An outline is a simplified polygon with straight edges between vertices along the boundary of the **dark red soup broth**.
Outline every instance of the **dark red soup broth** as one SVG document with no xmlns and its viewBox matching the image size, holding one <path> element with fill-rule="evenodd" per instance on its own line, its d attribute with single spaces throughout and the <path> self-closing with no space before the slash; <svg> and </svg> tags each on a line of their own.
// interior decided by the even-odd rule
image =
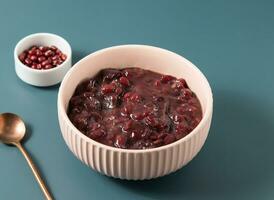
<svg viewBox="0 0 274 200">
<path fill-rule="evenodd" d="M 202 111 L 200 103 L 194 92 L 190 90 L 185 80 L 139 68 L 126 68 L 124 69 L 106 69 L 102 70 L 94 77 L 84 81 L 79 84 L 69 102 L 68 115 L 73 124 L 84 134 L 90 138 L 106 145 L 127 149 L 146 149 L 153 148 L 169 144 L 186 136 L 198 125 L 202 118 Z"/>
</svg>

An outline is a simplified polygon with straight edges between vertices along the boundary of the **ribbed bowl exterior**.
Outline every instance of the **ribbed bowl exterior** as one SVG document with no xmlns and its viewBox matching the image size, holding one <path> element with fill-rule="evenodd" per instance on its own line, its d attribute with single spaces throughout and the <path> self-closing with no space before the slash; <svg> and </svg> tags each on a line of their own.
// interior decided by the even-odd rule
<svg viewBox="0 0 274 200">
<path fill-rule="evenodd" d="M 58 110 L 58 114 L 61 131 L 64 139 L 67 145 L 74 155 L 84 163 L 93 169 L 105 175 L 122 179 L 133 180 L 139 180 L 150 179 L 166 175 L 181 168 L 194 158 L 197 153 L 199 152 L 207 137 L 210 125 L 211 115 L 204 127 L 200 127 L 200 131 L 198 131 L 186 140 L 182 140 L 170 145 L 166 148 L 161 148 L 158 150 L 144 152 L 132 151 L 123 151 L 115 150 L 115 148 L 109 149 L 90 141 L 91 140 L 77 134 L 71 126 L 63 119 Z"/>
<path fill-rule="evenodd" d="M 179 169 L 188 163 L 200 150 L 206 140 L 211 122 L 213 107 L 213 101 L 211 89 L 209 84 L 205 77 L 199 69 L 186 59 L 179 55 L 164 49 L 143 45 L 121 45 L 100 50 L 87 56 L 77 63 L 71 68 L 64 78 L 60 87 L 58 97 L 58 114 L 61 131 L 64 139 L 67 145 L 77 158 L 93 169 L 103 174 L 121 179 L 136 180 L 150 179 L 166 175 Z M 171 144 L 153 149 L 141 150 L 131 150 L 115 148 L 101 144 L 89 138 L 76 129 L 69 119 L 66 112 L 68 107 L 69 101 L 76 87 L 80 81 L 93 76 L 99 71 L 107 66 L 111 66 L 119 68 L 123 68 L 127 66 L 135 66 L 165 74 L 169 74 L 178 77 L 183 77 L 199 99 L 203 110 L 203 118 L 197 127 L 185 137 Z"/>
</svg>

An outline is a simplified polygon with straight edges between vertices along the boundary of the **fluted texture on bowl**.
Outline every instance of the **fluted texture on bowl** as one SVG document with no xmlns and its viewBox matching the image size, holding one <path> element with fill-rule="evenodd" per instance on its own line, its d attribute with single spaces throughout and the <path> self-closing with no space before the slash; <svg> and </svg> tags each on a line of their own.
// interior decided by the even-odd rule
<svg viewBox="0 0 274 200">
<path fill-rule="evenodd" d="M 199 152 L 205 141 L 209 130 L 211 115 L 208 119 L 209 121 L 204 127 L 200 127 L 199 131 L 193 134 L 185 140 L 181 139 L 175 143 L 170 145 L 166 148 L 158 148 L 152 151 L 138 152 L 138 150 L 134 151 L 120 151 L 113 148 L 105 148 L 88 138 L 75 132 L 75 129 L 70 126 L 62 117 L 62 116 L 58 111 L 59 120 L 62 134 L 65 141 L 70 150 L 74 153 L 74 155 L 84 163 L 93 169 L 105 175 L 123 179 L 134 180 L 139 180 L 155 178 L 171 173 L 179 169 L 185 165 Z"/>
<path fill-rule="evenodd" d="M 58 96 L 58 115 L 62 134 L 66 143 L 75 156 L 90 167 L 99 172 L 106 175 L 123 179 L 138 180 L 149 179 L 159 177 L 170 173 L 179 169 L 188 163 L 199 151 L 205 142 L 211 122 L 213 107 L 213 102 L 211 89 L 205 77 L 197 67 L 181 56 L 172 52 L 160 48 L 144 45 L 124 45 L 103 49 L 89 55 L 77 63 L 66 75 L 61 84 Z M 110 66 L 121 68 L 128 66 L 139 67 L 161 73 L 185 78 L 189 86 L 195 93 L 200 100 L 203 112 L 203 118 L 197 127 L 185 137 L 171 144 L 153 149 L 143 150 L 134 150 L 120 149 L 104 145 L 93 140 L 87 137 L 78 130 L 76 128 L 69 119 L 66 112 L 69 104 L 69 100 L 80 81 L 93 76 L 102 69 Z"/>
</svg>

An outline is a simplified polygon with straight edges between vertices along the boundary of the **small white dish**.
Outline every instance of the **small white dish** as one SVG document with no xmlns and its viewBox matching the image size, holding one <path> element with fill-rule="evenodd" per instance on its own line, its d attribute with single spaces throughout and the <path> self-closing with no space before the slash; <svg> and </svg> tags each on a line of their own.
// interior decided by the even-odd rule
<svg viewBox="0 0 274 200">
<path fill-rule="evenodd" d="M 71 67 L 71 62 L 72 52 L 71 47 L 67 41 L 63 38 L 57 35 L 49 33 L 36 33 L 27 36 L 20 40 L 15 47 L 14 51 L 15 69 L 17 76 L 23 81 L 31 85 L 42 87 L 51 86 L 61 82 L 63 78 L 67 72 Z M 60 49 L 65 55 L 66 53 L 67 59 L 63 63 L 54 68 L 45 70 L 41 70 L 33 69 L 25 65 L 20 61 L 18 57 L 20 53 L 34 45 L 41 46 L 49 46 L 53 45 Z"/>
<path fill-rule="evenodd" d="M 207 137 L 211 123 L 213 108 L 213 99 L 210 86 L 206 78 L 198 68 L 186 59 L 179 55 L 167 50 L 155 47 L 143 45 L 123 45 L 102 49 L 87 56 L 74 65 L 65 76 L 60 87 L 58 97 L 58 115 L 61 132 L 66 143 L 75 156 L 91 168 L 103 174 L 121 179 L 136 180 L 150 179 L 166 175 L 181 168 L 193 159 L 201 149 Z M 158 72 L 164 74 L 169 74 L 181 78 L 185 78 L 191 90 L 195 92 L 201 103 L 203 113 L 203 117 L 200 123 L 193 131 L 183 138 L 170 144 L 156 148 L 141 150 L 121 149 L 105 145 L 97 142 L 89 138 L 78 130 L 72 123 L 68 117 L 67 112 L 69 101 L 74 92 L 77 85 L 82 81 L 95 75 L 101 70 L 109 67 L 119 68 L 130 67 L 138 67 Z"/>
</svg>

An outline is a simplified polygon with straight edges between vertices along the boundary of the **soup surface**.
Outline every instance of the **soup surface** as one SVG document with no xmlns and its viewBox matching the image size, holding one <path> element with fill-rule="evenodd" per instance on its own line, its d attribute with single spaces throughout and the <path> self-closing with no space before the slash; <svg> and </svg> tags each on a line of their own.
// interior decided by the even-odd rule
<svg viewBox="0 0 274 200">
<path fill-rule="evenodd" d="M 165 75 L 139 68 L 111 69 L 103 69 L 94 77 L 83 81 L 79 84 L 70 100 L 68 111 L 68 115 L 73 124 L 84 134 L 90 138 L 106 145 L 127 149 L 144 149 L 153 148 L 169 144 L 186 136 L 198 125 L 202 118 L 202 111 L 200 103 L 194 92 L 191 91 L 184 79 L 178 79 L 169 75 Z"/>
</svg>

